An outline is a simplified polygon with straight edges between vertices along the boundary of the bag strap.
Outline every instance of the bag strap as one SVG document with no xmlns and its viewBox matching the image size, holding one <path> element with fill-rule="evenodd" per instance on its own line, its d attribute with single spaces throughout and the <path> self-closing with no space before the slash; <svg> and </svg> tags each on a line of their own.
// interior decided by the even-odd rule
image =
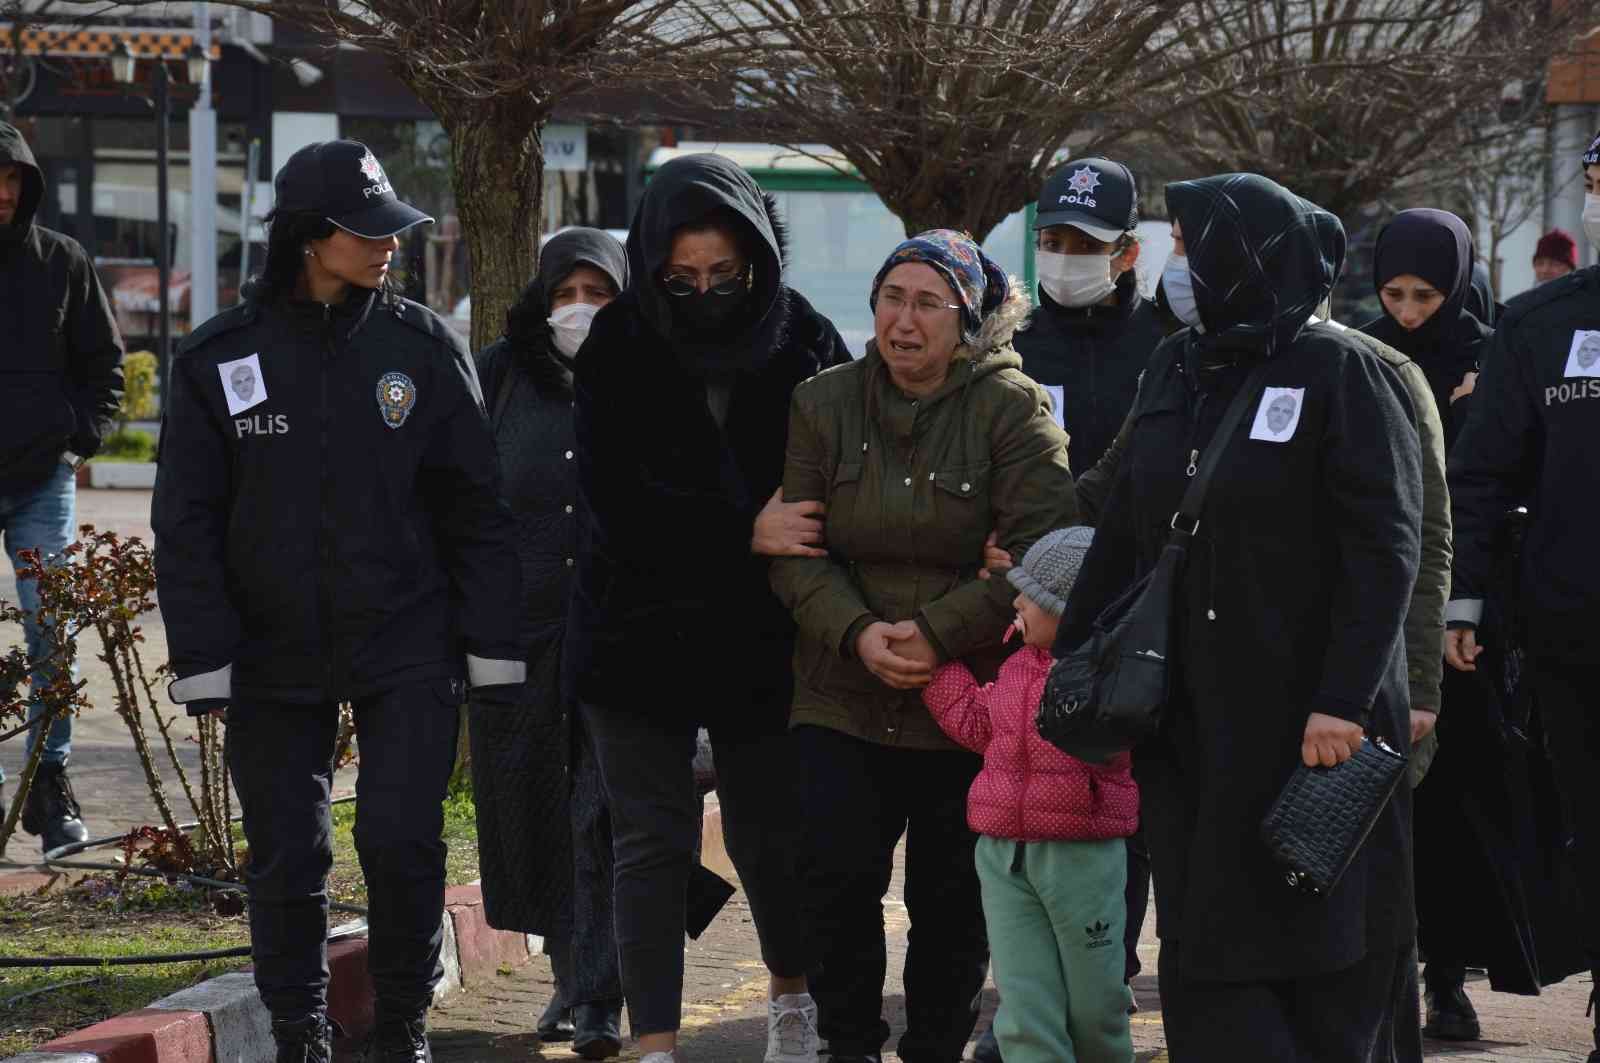
<svg viewBox="0 0 1600 1063">
<path fill-rule="evenodd" d="M 1250 373 L 1230 403 L 1207 447 L 1206 451 L 1190 481 L 1179 508 L 1171 521 L 1172 541 L 1183 544 L 1195 534 L 1199 526 L 1199 516 L 1212 477 L 1247 410 L 1254 405 L 1262 390 L 1265 367 L 1264 361 Z"/>
</svg>

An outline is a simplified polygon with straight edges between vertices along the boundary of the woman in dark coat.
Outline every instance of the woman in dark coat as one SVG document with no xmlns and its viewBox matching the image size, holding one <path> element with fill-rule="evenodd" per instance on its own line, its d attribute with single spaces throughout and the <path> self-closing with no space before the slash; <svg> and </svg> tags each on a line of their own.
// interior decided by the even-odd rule
<svg viewBox="0 0 1600 1063">
<path fill-rule="evenodd" d="M 1259 837 L 1259 823 L 1300 762 L 1333 765 L 1351 756 L 1365 733 L 1407 749 L 1411 730 L 1401 629 L 1418 569 L 1422 500 L 1420 445 L 1409 398 L 1397 375 L 1358 338 L 1310 320 L 1338 276 L 1345 240 L 1338 219 L 1263 177 L 1236 173 L 1167 186 L 1169 215 L 1182 226 L 1202 327 L 1176 334 L 1157 349 L 1144 378 L 1123 462 L 1063 621 L 1058 653 L 1082 644 L 1100 610 L 1156 561 L 1194 464 L 1214 445 L 1228 448 L 1215 474 L 1178 592 L 1175 638 L 1178 668 L 1163 736 L 1134 750 L 1162 938 L 1160 977 L 1167 1044 L 1175 1063 L 1215 1060 L 1350 1063 L 1389 1058 L 1374 1051 L 1414 929 L 1410 867 L 1410 794 L 1402 790 L 1387 807 L 1336 890 L 1318 898 L 1292 888 Z M 1213 439 L 1227 406 L 1259 365 L 1265 382 L 1232 439 Z"/>
<path fill-rule="evenodd" d="M 620 1052 L 619 1020 L 622 994 L 612 920 L 611 831 L 604 796 L 588 737 L 561 695 L 560 666 L 578 545 L 576 436 L 573 421 L 572 363 L 595 312 L 624 289 L 629 274 L 624 249 L 613 236 L 595 229 L 568 229 L 551 238 L 541 252 L 538 275 L 507 316 L 506 334 L 476 357 L 493 426 L 506 501 L 515 519 L 524 588 L 521 637 L 529 643 L 528 676 L 514 713 L 492 709 L 471 711 L 470 734 L 486 918 L 497 928 L 543 935 L 558 990 L 537 1029 L 543 1040 L 575 1039 L 575 1049 L 587 1059 Z"/>
<path fill-rule="evenodd" d="M 797 919 L 796 869 L 803 823 L 788 731 L 794 624 L 767 584 L 769 556 L 818 551 L 820 505 L 781 501 L 789 402 L 797 384 L 849 356 L 834 326 L 782 282 L 783 238 L 775 207 L 746 172 L 719 155 L 690 155 L 664 165 L 648 184 L 627 241 L 631 286 L 597 317 L 576 369 L 577 433 L 583 524 L 566 666 L 605 779 L 615 835 L 617 930 L 625 995 L 645 1063 L 671 1061 L 680 1022 L 685 902 L 700 825 L 692 769 L 698 727 L 710 729 L 727 847 L 748 898 L 770 975 L 768 1060 L 816 1060 L 815 1008 L 805 987 L 812 945 Z"/>
<path fill-rule="evenodd" d="M 1517 724 L 1498 658 L 1472 674 L 1444 668 L 1438 729 L 1440 749 L 1415 797 L 1415 866 L 1419 946 L 1426 959 L 1427 1035 L 1444 1040 L 1476 1040 L 1480 1023 L 1463 987 L 1468 966 L 1487 966 L 1494 990 L 1528 995 L 1585 967 L 1582 953 L 1536 935 L 1530 906 L 1554 898 L 1555 886 L 1547 869 L 1560 863 L 1555 854 L 1541 851 L 1539 839 L 1549 833 L 1536 826 L 1529 772 L 1541 774 L 1537 752 Z M 1361 329 L 1412 358 L 1427 376 L 1442 417 L 1447 448 L 1465 424 L 1481 359 L 1487 354 L 1491 329 L 1466 307 L 1473 301 L 1473 247 L 1465 222 L 1447 211 L 1415 209 L 1400 212 L 1382 229 L 1374 250 L 1374 280 L 1385 314 Z M 1503 626 L 1487 644 L 1504 647 Z M 1559 823 L 1558 809 L 1545 818 Z"/>
</svg>

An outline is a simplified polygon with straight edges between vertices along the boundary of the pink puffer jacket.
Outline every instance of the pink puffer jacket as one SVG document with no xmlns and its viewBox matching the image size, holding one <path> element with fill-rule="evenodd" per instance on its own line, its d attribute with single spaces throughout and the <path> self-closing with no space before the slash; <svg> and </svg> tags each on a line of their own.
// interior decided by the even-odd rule
<svg viewBox="0 0 1600 1063">
<path fill-rule="evenodd" d="M 1049 652 L 1027 645 L 1007 660 L 994 683 L 980 688 L 968 667 L 957 661 L 940 666 L 923 696 L 930 712 L 950 738 L 984 756 L 984 766 L 968 792 L 968 826 L 986 836 L 1023 841 L 1100 840 L 1130 836 L 1138 826 L 1139 794 L 1131 775 L 1128 753 L 1120 754 L 1107 766 L 1097 766 L 1072 758 L 1041 739 L 1033 724 L 1052 661 Z"/>
</svg>

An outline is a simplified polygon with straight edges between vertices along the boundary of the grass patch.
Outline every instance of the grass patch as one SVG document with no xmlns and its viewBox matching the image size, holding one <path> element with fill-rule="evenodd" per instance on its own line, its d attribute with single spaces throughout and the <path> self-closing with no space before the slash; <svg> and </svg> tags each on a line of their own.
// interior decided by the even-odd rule
<svg viewBox="0 0 1600 1063">
<path fill-rule="evenodd" d="M 42 895 L 0 896 L 0 957 L 71 956 L 121 957 L 211 950 L 249 944 L 248 924 L 243 915 L 218 915 L 205 891 L 152 879 L 131 877 L 120 886 L 111 875 L 95 875 L 64 889 L 57 887 Z M 248 957 L 201 962 L 109 967 L 0 968 L 0 1059 L 22 1053 L 50 1040 L 128 1010 L 138 1008 L 211 977 L 249 965 Z M 459 886 L 479 877 L 475 811 L 470 789 L 452 794 L 446 801 L 444 837 L 449 847 L 446 883 Z M 330 899 L 364 907 L 366 892 L 353 842 L 355 804 L 336 805 L 333 811 L 335 860 L 328 887 Z M 335 926 L 357 917 L 334 911 L 329 922 Z"/>
</svg>

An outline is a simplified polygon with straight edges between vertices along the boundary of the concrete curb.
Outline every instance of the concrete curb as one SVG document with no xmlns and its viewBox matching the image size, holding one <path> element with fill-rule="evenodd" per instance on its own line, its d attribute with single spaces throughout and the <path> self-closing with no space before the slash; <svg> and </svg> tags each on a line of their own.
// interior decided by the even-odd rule
<svg viewBox="0 0 1600 1063">
<path fill-rule="evenodd" d="M 268 1063 L 274 1057 L 269 1018 L 248 972 L 235 972 L 216 977 L 142 1008 L 75 1032 L 0 1063 Z M 464 986 L 481 986 L 493 979 L 501 967 L 524 965 L 538 948 L 539 938 L 490 928 L 484 916 L 481 889 L 474 885 L 447 889 L 442 953 L 445 973 L 435 996 L 436 1002 Z M 364 939 L 342 940 L 329 946 L 329 1013 L 353 1040 L 364 1038 L 373 1028 L 375 999 L 367 966 L 368 942 Z"/>
</svg>

